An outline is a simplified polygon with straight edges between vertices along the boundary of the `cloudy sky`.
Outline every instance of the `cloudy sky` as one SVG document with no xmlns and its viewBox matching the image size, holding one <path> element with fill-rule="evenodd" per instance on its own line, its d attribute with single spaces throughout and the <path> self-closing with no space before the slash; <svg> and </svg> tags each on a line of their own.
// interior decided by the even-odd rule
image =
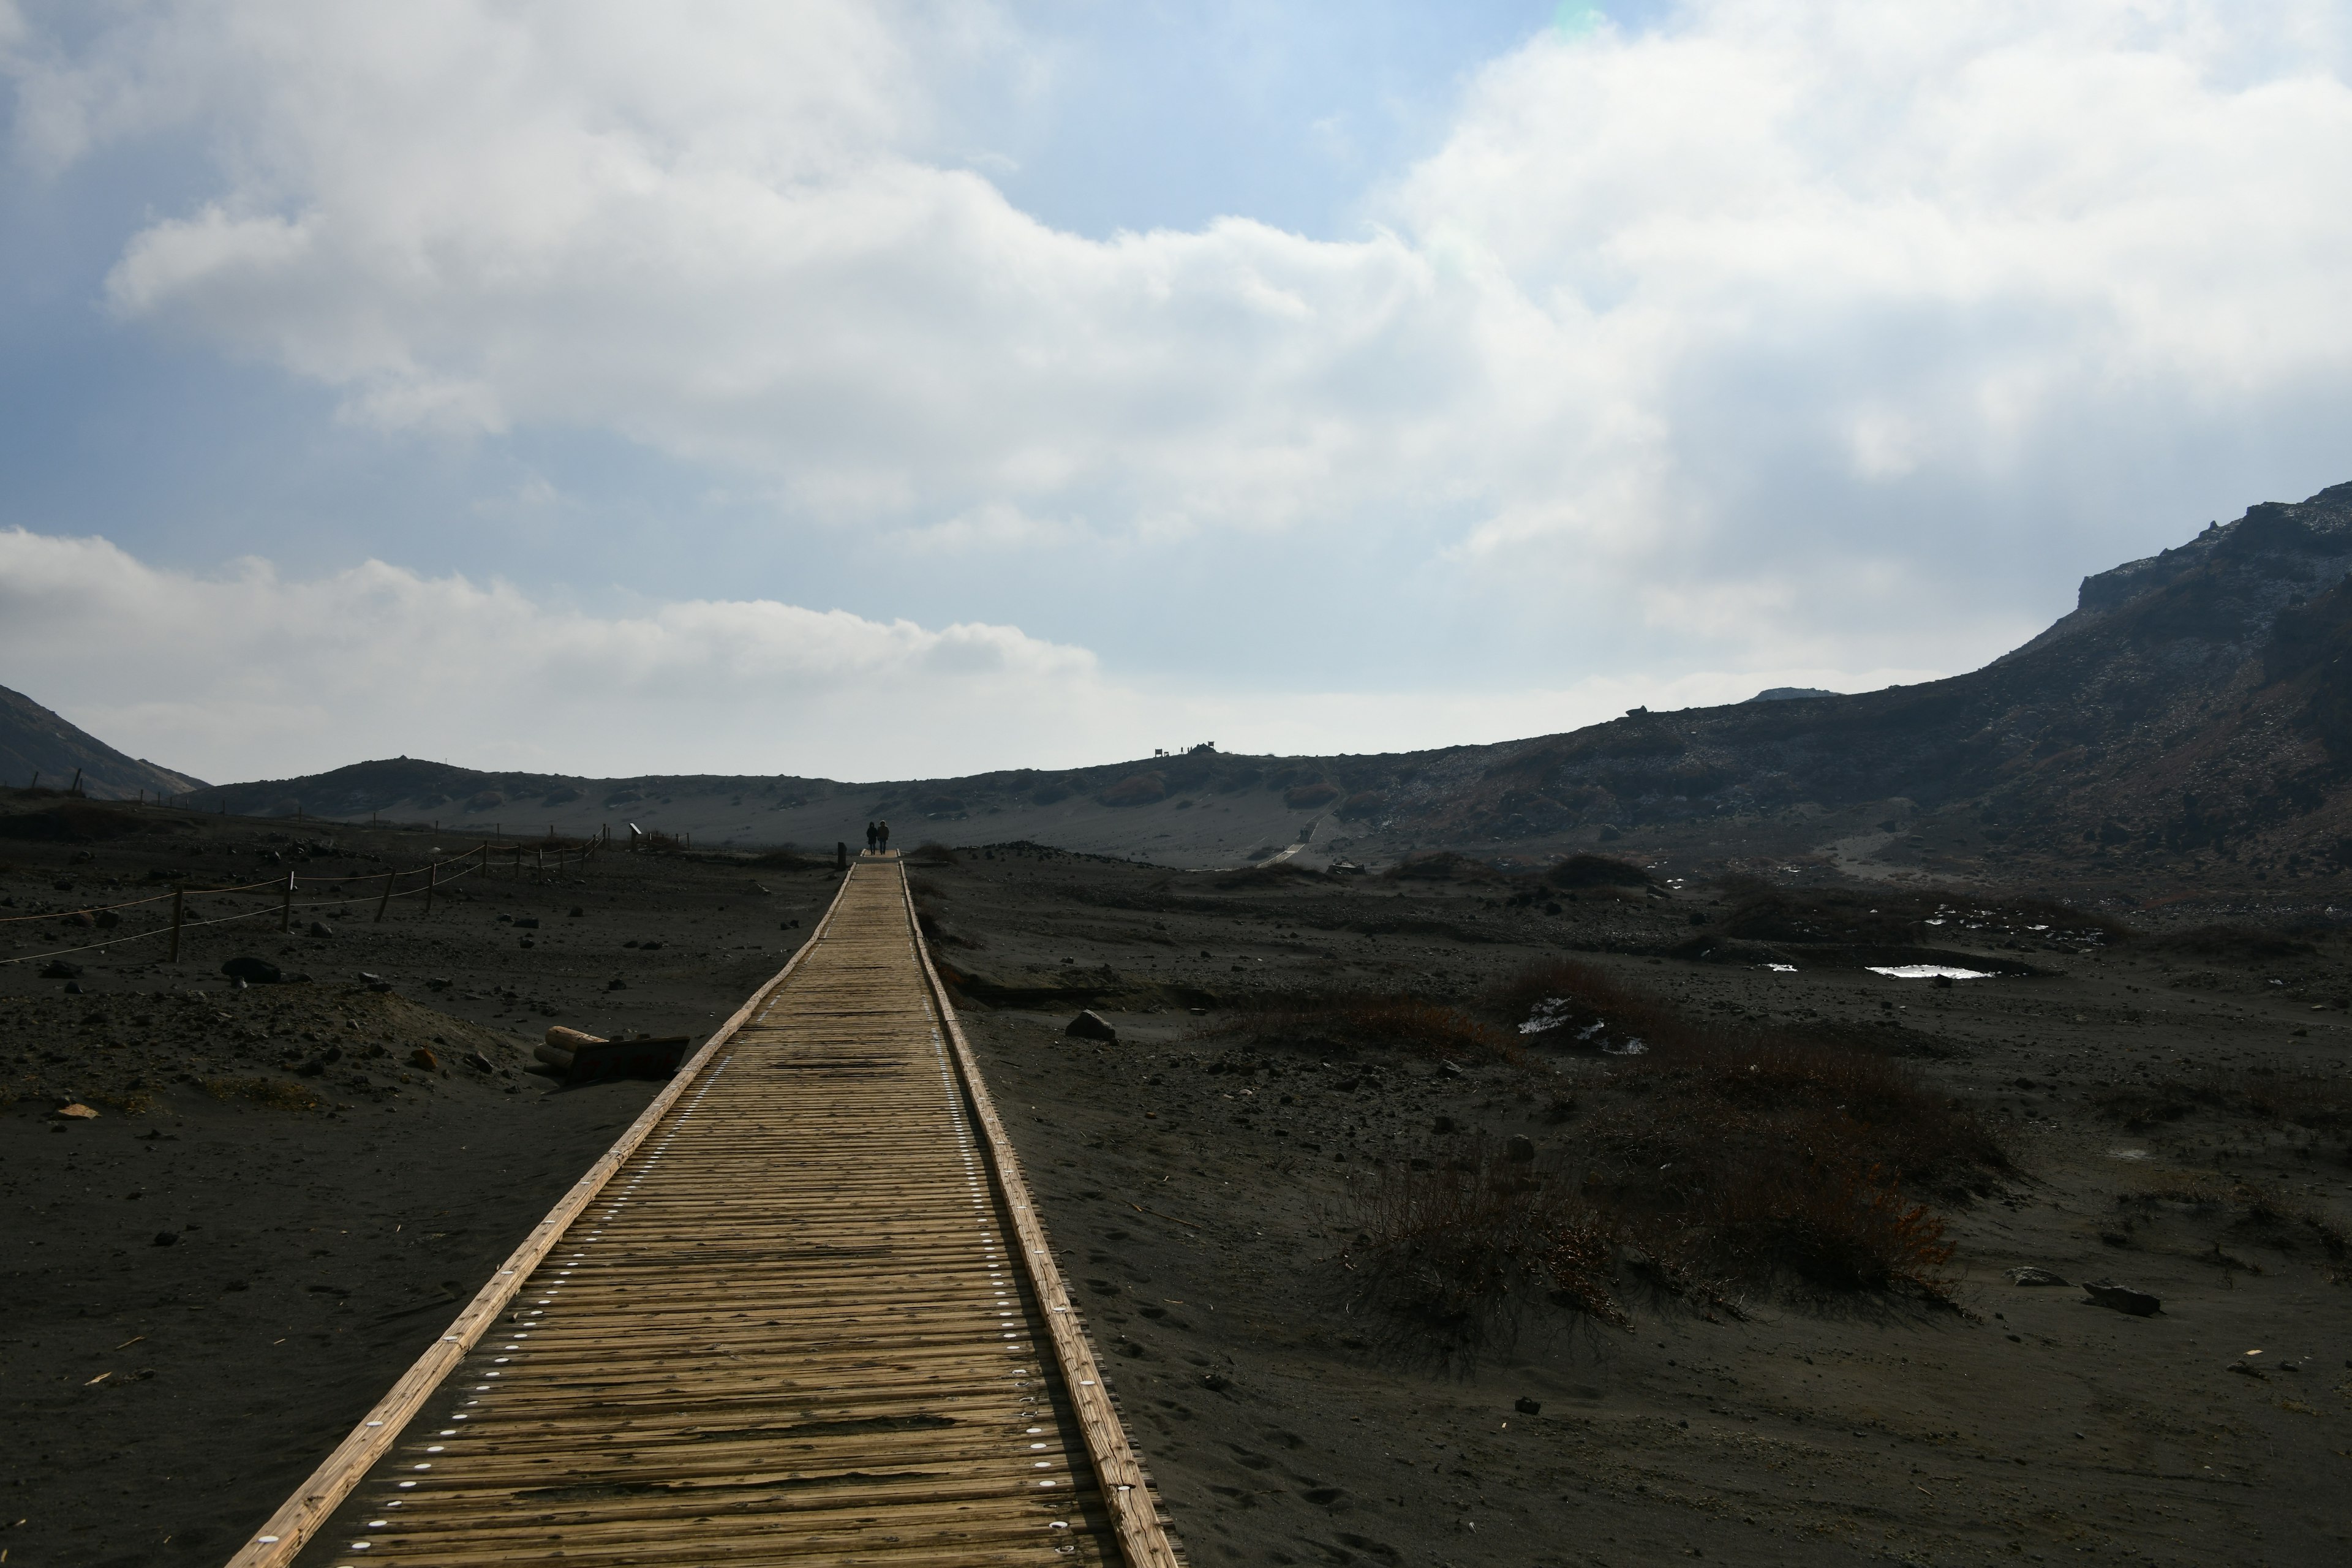
<svg viewBox="0 0 2352 1568">
<path fill-rule="evenodd" d="M 393 752 L 570 771 L 764 771 L 874 777 L 1108 761 L 1205 738 L 1245 751 L 1371 751 L 1546 733 L 1623 710 L 1734 700 L 1777 683 L 1855 689 L 1971 668 L 2069 609 L 2081 575 L 2187 539 L 2209 521 L 2352 478 L 2352 14 L 2337 0 L 1996 0 L 1937 6 L 1799 0 L 896 4 L 871 1 L 0 0 L 0 678 L 132 752 L 219 780 L 288 774 Z"/>
</svg>

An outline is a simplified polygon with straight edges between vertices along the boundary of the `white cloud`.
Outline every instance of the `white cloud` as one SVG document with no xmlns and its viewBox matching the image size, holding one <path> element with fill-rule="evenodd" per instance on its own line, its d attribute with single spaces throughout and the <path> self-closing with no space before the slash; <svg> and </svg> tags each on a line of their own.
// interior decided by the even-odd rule
<svg viewBox="0 0 2352 1568">
<path fill-rule="evenodd" d="M 539 603 L 509 585 L 422 576 L 376 562 L 309 581 L 289 581 L 258 560 L 215 576 L 155 569 L 101 540 L 0 531 L 0 661 L 21 686 L 114 744 L 211 778 L 284 777 L 370 756 L 428 755 L 480 765 L 610 772 L 731 770 L 886 775 L 927 773 L 926 758 L 958 754 L 979 765 L 1012 765 L 1115 721 L 1125 695 L 1106 685 L 1091 654 L 984 624 L 929 628 L 758 600 L 660 604 L 636 614 L 598 615 Z"/>
<path fill-rule="evenodd" d="M 118 311 L 341 390 L 355 419 L 467 433 L 548 426 L 610 433 L 771 487 L 793 526 L 886 527 L 933 556 L 1052 546 L 1078 584 L 1107 542 L 1181 539 L 1241 558 L 1252 532 L 1305 531 L 1390 563 L 1405 605 L 1423 571 L 1441 571 L 1465 619 L 1540 649 L 1565 605 L 1591 627 L 1595 679 L 1660 668 L 1955 665 L 1989 656 L 2031 621 L 1997 563 L 2084 529 L 2138 543 L 2134 507 L 2180 506 L 2167 532 L 2282 486 L 2246 478 L 2342 479 L 2328 408 L 2352 414 L 2352 103 L 2342 10 L 2316 0 L 2009 0 L 1946 8 L 1794 0 L 1689 0 L 1648 33 L 1584 21 L 1535 39 L 1470 82 L 1445 144 L 1370 197 L 1362 238 L 1317 242 L 1244 219 L 1095 240 L 1052 230 L 1006 202 L 952 108 L 973 79 L 1023 70 L 1024 39 L 991 10 L 848 4 L 434 3 L 387 8 L 157 2 L 75 51 L 0 30 L 23 155 L 61 170 L 110 138 L 192 130 L 220 171 L 210 200 L 148 224 L 124 247 L 108 285 Z M 2149 458 L 2200 451 L 2202 489 Z M 1382 635 L 1427 636 L 1391 605 Z"/>
<path fill-rule="evenodd" d="M 376 562 L 311 580 L 292 580 L 254 559 L 211 576 L 152 567 L 102 539 L 72 539 L 0 530 L 0 666 L 29 694 L 117 747 L 216 781 L 294 776 L 370 757 L 413 754 L 477 765 L 605 775 L 687 772 L 818 774 L 848 779 L 952 775 L 1003 767 L 1099 764 L 1211 737 L 1228 751 L 1337 753 L 1506 740 L 1597 721 L 1639 701 L 1660 707 L 1744 700 L 1763 686 L 1853 682 L 1846 672 L 1801 669 L 1587 679 L 1562 689 L 1440 689 L 1392 694 L 1146 691 L 1107 679 L 1091 651 L 1042 641 L 1006 626 L 959 625 L 935 629 L 763 601 L 693 601 L 604 615 L 541 603 L 507 584 L 423 576 Z M 1865 671 L 1861 685 L 1919 678 L 1920 671 Z"/>
</svg>

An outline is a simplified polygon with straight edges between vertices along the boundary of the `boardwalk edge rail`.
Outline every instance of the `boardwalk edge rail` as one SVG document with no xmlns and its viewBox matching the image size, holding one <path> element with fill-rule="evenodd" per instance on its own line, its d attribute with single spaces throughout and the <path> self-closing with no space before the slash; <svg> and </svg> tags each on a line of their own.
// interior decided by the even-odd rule
<svg viewBox="0 0 2352 1568">
<path fill-rule="evenodd" d="M 279 1568 L 290 1563 L 393 1444 L 435 1388 L 455 1369 L 513 1298 L 525 1279 L 708 1066 L 712 1058 L 781 986 L 825 935 L 852 878 L 845 875 L 823 919 L 782 968 L 719 1028 L 611 1146 L 538 1224 L 439 1338 L 229 1562 L 226 1568 Z"/>
<path fill-rule="evenodd" d="M 1160 1519 L 1154 1498 L 1118 1415 L 1046 1238 L 1015 1154 L 928 949 L 915 906 L 909 877 L 900 878 L 910 936 L 936 1009 L 951 1043 L 957 1069 L 986 1143 L 1000 1194 L 1007 1206 L 1034 1294 L 1045 1313 L 1064 1384 L 1077 1415 L 1096 1476 L 1129 1568 L 1183 1568 L 1183 1561 Z"/>
</svg>

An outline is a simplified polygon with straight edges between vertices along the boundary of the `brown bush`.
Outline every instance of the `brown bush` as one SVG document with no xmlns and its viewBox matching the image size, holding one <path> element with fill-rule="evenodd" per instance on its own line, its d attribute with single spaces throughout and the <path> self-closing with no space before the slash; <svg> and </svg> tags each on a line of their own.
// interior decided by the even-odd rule
<svg viewBox="0 0 2352 1568">
<path fill-rule="evenodd" d="M 1603 1321 L 1622 1321 L 1615 1296 L 1592 1292 L 1623 1260 L 1667 1288 L 1726 1307 L 1734 1289 L 1787 1287 L 1949 1299 L 1952 1248 L 1927 1198 L 1960 1202 L 2009 1166 L 2003 1149 L 1971 1115 L 1922 1084 L 1906 1065 L 1832 1037 L 1784 1030 L 1735 1031 L 1690 1016 L 1591 963 L 1564 958 L 1530 967 L 1497 994 L 1515 1017 L 1540 1003 L 1568 1000 L 1578 1018 L 1606 1022 L 1616 1037 L 1640 1034 L 1650 1049 L 1623 1059 L 1549 1120 L 1569 1129 L 1556 1165 L 1500 1171 L 1482 1150 L 1466 1157 L 1441 1144 L 1416 1168 L 1391 1170 L 1363 1208 L 1366 1247 L 1399 1300 L 1432 1321 L 1456 1321 L 1477 1302 L 1525 1292 L 1539 1236 L 1559 1237 L 1559 1302 Z"/>
<path fill-rule="evenodd" d="M 1293 809 L 1310 809 L 1327 805 L 1340 798 L 1341 791 L 1330 783 L 1318 781 L 1297 785 L 1286 790 L 1284 795 L 1285 805 Z"/>
<path fill-rule="evenodd" d="M 2242 962 L 2315 955 L 2315 946 L 2274 928 L 2221 923 L 2209 923 L 2149 938 L 2144 943 L 2151 951 Z"/>
<path fill-rule="evenodd" d="M 1801 1162 L 1787 1157 L 1732 1173 L 1695 1205 L 1696 1230 L 1685 1248 L 1742 1278 L 1764 1282 L 1785 1273 L 1815 1287 L 1845 1291 L 1903 1292 L 1938 1301 L 1948 1300 L 1955 1280 L 1947 1271 L 1955 1249 L 1945 1238 L 1945 1225 L 1924 1205 L 1908 1202 L 1882 1169 L 1849 1155 L 1833 1153 Z"/>
<path fill-rule="evenodd" d="M 950 867 L 961 863 L 961 858 L 954 849 L 938 841 L 929 841 L 918 846 L 904 856 L 905 861 L 910 866 L 939 868 Z"/>
<path fill-rule="evenodd" d="M 1645 869 L 1612 858 L 1591 854 L 1576 854 L 1545 870 L 1541 879 L 1550 887 L 1562 890 L 1606 887 L 1645 888 L 1654 885 L 1654 880 Z"/>
<path fill-rule="evenodd" d="M 1605 1025 L 1608 1037 L 1617 1044 L 1634 1037 L 1653 1047 L 1716 1039 L 1721 1033 L 1719 1026 L 1698 1025 L 1652 994 L 1621 981 L 1601 965 L 1573 958 L 1553 958 L 1532 963 L 1490 994 L 1489 1005 L 1517 1025 L 1531 1021 L 1535 1010 L 1549 1003 L 1549 1014 L 1555 1021 L 1547 1028 L 1522 1035 L 1527 1044 L 1558 1047 L 1574 1042 L 1594 1024 Z"/>
<path fill-rule="evenodd" d="M 2004 1150 L 1971 1113 L 1924 1086 L 1906 1065 L 1848 1047 L 1786 1033 L 1707 1039 L 1686 1025 L 1680 1037 L 1645 1056 L 1627 1058 L 1607 1080 L 1615 1105 L 1586 1130 L 1599 1154 L 1630 1182 L 1652 1184 L 1664 1165 L 1670 1185 L 1706 1184 L 1711 1172 L 1728 1184 L 1786 1157 L 1816 1166 L 1836 1159 L 1853 1159 L 1895 1181 L 1958 1199 L 1986 1185 L 1987 1173 L 2010 1168 Z"/>
<path fill-rule="evenodd" d="M 2223 1074 L 2217 1071 L 2117 1087 L 2100 1095 L 2098 1103 L 2132 1131 L 2145 1131 L 2158 1124 L 2180 1120 L 2200 1108 L 2255 1120 L 2288 1122 L 2315 1131 L 2352 1127 L 2352 1084 L 2343 1079 L 2305 1073 L 2255 1072 Z"/>
<path fill-rule="evenodd" d="M 1144 773 L 1130 775 L 1108 788 L 1097 798 L 1103 805 L 1115 807 L 1135 806 L 1154 803 L 1165 797 L 1167 791 L 1165 777 L 1157 773 Z"/>
<path fill-rule="evenodd" d="M 1545 1297 L 1560 1306 L 1621 1327 L 1631 1324 L 1614 1292 L 1615 1247 L 1605 1221 L 1560 1176 L 1508 1161 L 1480 1138 L 1449 1150 L 1444 1158 L 1387 1167 L 1360 1203 L 1360 1252 L 1371 1267 L 1374 1285 L 1394 1307 L 1456 1330 L 1511 1296 Z"/>
<path fill-rule="evenodd" d="M 253 1078 L 215 1078 L 202 1080 L 200 1086 L 206 1093 L 218 1100 L 244 1099 L 277 1110 L 305 1111 L 325 1109 L 326 1101 L 308 1086 L 275 1079 Z"/>
<path fill-rule="evenodd" d="M 1425 1058 L 1472 1061 L 1515 1060 L 1522 1054 L 1514 1037 L 1455 1008 L 1402 994 L 1341 992 L 1276 994 L 1244 1005 L 1206 1032 L 1213 1034 L 1245 1032 L 1260 1042 L 1305 1044 L 1348 1048 L 1391 1049 Z"/>
<path fill-rule="evenodd" d="M 1952 890 L 1788 889 L 1741 877 L 1728 879 L 1722 886 L 1740 900 L 1716 928 L 1723 937 L 1751 941 L 1910 945 L 1997 935 L 2021 939 L 2111 943 L 2130 940 L 2135 933 L 2119 921 L 2049 900 L 2032 898 L 1988 900 L 1981 895 Z"/>
<path fill-rule="evenodd" d="M 1385 879 L 1392 880 L 1464 880 L 1494 881 L 1502 879 L 1502 873 L 1487 864 L 1450 850 L 1432 850 L 1410 854 L 1382 873 Z"/>
<path fill-rule="evenodd" d="M 1302 883 L 1328 882 L 1331 879 L 1328 873 L 1301 866 L 1295 860 L 1286 860 L 1241 869 L 1220 878 L 1215 885 L 1221 889 L 1272 888 Z"/>
</svg>

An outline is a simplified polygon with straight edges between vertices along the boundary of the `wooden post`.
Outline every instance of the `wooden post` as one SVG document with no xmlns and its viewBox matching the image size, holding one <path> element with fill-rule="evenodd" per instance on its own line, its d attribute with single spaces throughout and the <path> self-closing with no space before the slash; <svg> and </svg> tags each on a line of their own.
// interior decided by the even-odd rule
<svg viewBox="0 0 2352 1568">
<path fill-rule="evenodd" d="M 289 870 L 281 901 L 281 933 L 290 932 L 290 908 L 297 875 Z"/>
<path fill-rule="evenodd" d="M 390 897 L 392 896 L 398 873 L 396 869 L 387 873 L 386 884 L 374 919 L 376 923 L 381 923 L 384 921 Z"/>
<path fill-rule="evenodd" d="M 545 881 L 545 869 L 543 851 L 541 847 L 535 846 L 533 850 L 534 858 L 534 879 L 541 881 Z"/>
<path fill-rule="evenodd" d="M 432 911 L 437 876 L 437 863 L 428 863 L 427 872 L 428 878 L 425 912 L 429 916 Z"/>
<path fill-rule="evenodd" d="M 179 961 L 181 946 L 181 934 L 184 918 L 184 887 L 174 887 L 172 917 L 172 931 L 168 962 L 175 963 Z"/>
</svg>

